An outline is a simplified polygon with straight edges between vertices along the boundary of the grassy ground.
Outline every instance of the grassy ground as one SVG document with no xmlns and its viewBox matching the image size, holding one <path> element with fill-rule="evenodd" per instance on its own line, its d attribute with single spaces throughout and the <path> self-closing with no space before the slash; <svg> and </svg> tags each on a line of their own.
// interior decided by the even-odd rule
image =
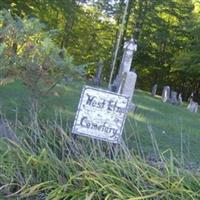
<svg viewBox="0 0 200 200">
<path fill-rule="evenodd" d="M 200 113 L 191 113 L 186 110 L 186 106 L 176 106 L 166 103 L 162 103 L 160 97 L 151 97 L 149 93 L 137 89 L 133 100 L 138 107 L 136 113 L 130 113 L 126 122 L 124 134 L 124 138 L 129 147 L 138 153 L 144 153 L 145 155 L 154 156 L 158 151 L 163 152 L 169 149 L 173 151 L 176 156 L 180 158 L 182 162 L 195 162 L 197 165 L 200 160 L 200 152 L 199 148 L 200 142 Z M 63 122 L 67 122 L 67 124 L 72 124 L 74 115 L 77 107 L 83 83 L 81 82 L 72 82 L 67 85 L 59 85 L 50 95 L 42 97 L 40 100 L 41 104 L 40 111 L 40 115 L 42 119 L 49 119 L 62 118 Z M 27 89 L 18 81 L 0 87 L 0 105 L 2 112 L 6 114 L 8 118 L 14 121 L 17 118 L 21 120 L 26 121 L 28 118 L 29 95 Z"/>
<path fill-rule="evenodd" d="M 83 83 L 79 82 L 71 82 L 68 86 L 60 85 L 49 95 L 40 98 L 39 115 L 39 120 L 29 122 L 31 106 L 30 105 L 30 95 L 26 88 L 18 81 L 0 87 L 0 99 L 1 111 L 12 121 L 13 127 L 20 138 L 18 144 L 0 138 L 0 199 L 19 200 L 19 199 L 30 200 L 61 200 L 65 199 L 76 200 L 90 200 L 92 199 L 101 200 L 105 199 L 110 200 L 116 199 L 123 200 L 127 199 L 132 200 L 142 200 L 146 199 L 159 200 L 175 200 L 179 199 L 196 200 L 200 199 L 200 174 L 196 169 L 188 170 L 181 165 L 188 160 L 198 166 L 200 151 L 198 150 L 199 140 L 198 134 L 200 126 L 199 120 L 200 118 L 199 114 L 189 113 L 185 107 L 176 107 L 169 104 L 165 104 L 160 101 L 159 97 L 153 98 L 148 93 L 138 90 L 136 92 L 133 101 L 137 104 L 138 108 L 136 113 L 129 113 L 126 123 L 123 136 L 126 143 L 136 154 L 119 145 L 113 146 L 104 142 L 92 140 L 85 138 L 76 138 L 71 135 L 70 129 L 78 103 Z M 138 154 L 142 156 L 149 156 L 149 159 L 142 159 Z M 180 162 L 174 157 L 172 151 L 179 158 Z"/>
<path fill-rule="evenodd" d="M 136 121 L 133 124 L 134 129 L 140 137 L 141 142 L 143 147 L 147 151 L 151 150 L 150 144 L 151 138 L 155 138 L 161 151 L 168 149 L 172 149 L 177 156 L 182 159 L 183 162 L 189 160 L 200 161 L 200 152 L 199 148 L 200 142 L 200 113 L 191 113 L 186 109 L 186 105 L 180 106 L 175 106 L 167 103 L 163 103 L 159 97 L 155 98 L 151 97 L 149 93 L 141 91 L 137 91 L 134 97 L 134 101 L 138 106 L 138 111 L 134 116 L 132 113 L 130 117 L 132 121 Z"/>
</svg>

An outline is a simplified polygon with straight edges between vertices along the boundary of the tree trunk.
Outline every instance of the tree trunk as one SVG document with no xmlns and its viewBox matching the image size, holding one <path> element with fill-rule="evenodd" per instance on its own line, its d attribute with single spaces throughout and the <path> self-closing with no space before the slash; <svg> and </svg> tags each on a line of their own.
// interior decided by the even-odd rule
<svg viewBox="0 0 200 200">
<path fill-rule="evenodd" d="M 126 15 L 125 18 L 125 24 L 121 24 L 123 23 L 123 18 L 125 13 L 124 12 L 124 0 L 120 0 L 120 11 L 121 15 L 118 17 L 117 22 L 119 27 L 120 27 L 116 33 L 115 45 L 114 43 L 113 48 L 111 67 L 111 78 L 112 79 L 112 71 L 115 77 L 117 73 L 120 65 L 121 59 L 123 54 L 124 38 L 125 34 L 126 36 L 126 32 L 130 15 L 131 10 L 131 6 L 132 0 L 129 0 L 129 2 Z M 117 54 L 116 56 L 116 48 L 117 48 L 119 47 Z M 119 38 L 120 36 L 121 33 L 121 38 Z M 111 82 L 113 80 L 111 80 L 109 81 Z M 123 31 L 122 33 L 120 32 Z M 124 30 L 121 30 L 122 29 Z"/>
<path fill-rule="evenodd" d="M 62 35 L 60 47 L 61 49 L 66 48 L 67 48 L 67 47 L 69 44 L 70 39 L 70 35 L 72 31 L 75 19 L 75 14 L 76 4 L 75 0 L 72 0 L 72 4 L 71 13 L 70 15 L 66 16 L 66 20 L 63 32 L 63 37 Z M 60 55 L 63 59 L 64 55 L 64 52 L 62 51 L 61 50 Z"/>
</svg>

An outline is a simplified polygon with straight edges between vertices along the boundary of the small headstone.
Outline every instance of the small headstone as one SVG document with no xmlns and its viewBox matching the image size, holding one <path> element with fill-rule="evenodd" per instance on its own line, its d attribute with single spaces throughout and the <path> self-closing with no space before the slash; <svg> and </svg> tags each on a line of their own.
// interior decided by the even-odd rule
<svg viewBox="0 0 200 200">
<path fill-rule="evenodd" d="M 182 105 L 183 101 L 182 98 L 182 94 L 180 92 L 178 96 L 178 101 L 179 105 Z"/>
<path fill-rule="evenodd" d="M 195 104 L 194 112 L 197 113 L 198 111 L 198 103 Z"/>
<path fill-rule="evenodd" d="M 162 93 L 162 100 L 163 102 L 167 102 L 170 98 L 170 87 L 168 86 L 164 86 Z"/>
<path fill-rule="evenodd" d="M 151 96 L 152 94 L 153 98 L 156 94 L 158 85 L 156 83 L 152 88 Z"/>
<path fill-rule="evenodd" d="M 199 112 L 198 111 L 198 103 L 196 103 L 194 110 L 195 113 Z"/>
<path fill-rule="evenodd" d="M 198 103 L 193 101 L 191 98 L 189 105 L 188 103 L 188 105 L 187 109 L 191 112 L 197 113 L 198 111 Z"/>
<path fill-rule="evenodd" d="M 175 105 L 178 105 L 177 94 L 177 92 L 175 91 L 171 91 L 171 95 L 170 102 L 171 103 Z"/>
<path fill-rule="evenodd" d="M 117 74 L 117 75 L 114 81 L 113 80 L 113 84 L 111 86 L 111 91 L 114 92 L 118 92 L 121 82 L 121 75 Z"/>
<path fill-rule="evenodd" d="M 103 66 L 103 62 L 104 61 L 100 60 L 97 67 L 96 73 L 94 79 L 94 85 L 99 86 L 101 82 L 101 76 L 104 65 Z"/>
<path fill-rule="evenodd" d="M 112 84 L 110 89 L 112 92 L 116 92 L 117 94 L 118 90 L 118 85 L 117 87 L 118 83 L 116 83 L 116 79 L 113 84 Z"/>
</svg>

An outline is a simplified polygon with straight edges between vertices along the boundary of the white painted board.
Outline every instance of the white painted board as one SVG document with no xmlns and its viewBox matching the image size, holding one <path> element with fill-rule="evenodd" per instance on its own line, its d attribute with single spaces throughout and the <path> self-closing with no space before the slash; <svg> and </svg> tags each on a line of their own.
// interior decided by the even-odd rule
<svg viewBox="0 0 200 200">
<path fill-rule="evenodd" d="M 121 139 L 124 124 L 128 108 L 129 98 L 109 91 L 91 87 L 89 86 L 85 86 L 82 91 L 81 96 L 72 131 L 73 133 L 94 138 L 114 143 L 119 143 Z"/>
</svg>

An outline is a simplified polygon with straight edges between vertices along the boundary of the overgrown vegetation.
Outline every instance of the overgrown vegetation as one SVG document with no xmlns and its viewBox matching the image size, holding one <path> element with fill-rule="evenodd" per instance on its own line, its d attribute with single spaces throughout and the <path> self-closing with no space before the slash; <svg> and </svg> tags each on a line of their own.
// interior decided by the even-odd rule
<svg viewBox="0 0 200 200">
<path fill-rule="evenodd" d="M 0 27 L 1 25 L 0 36 L 1 40 L 0 47 L 0 58 L 1 72 L 0 76 L 1 80 L 9 78 L 19 79 L 25 85 L 28 90 L 30 95 L 30 99 L 29 104 L 32 106 L 26 109 L 33 109 L 32 115 L 28 117 L 32 120 L 35 120 L 40 105 L 40 101 L 38 101 L 41 97 L 46 95 L 60 82 L 65 78 L 66 83 L 76 75 L 78 77 L 78 70 L 75 74 L 75 68 L 72 63 L 72 58 L 66 53 L 65 49 L 60 49 L 53 40 L 58 33 L 56 30 L 45 30 L 45 25 L 35 18 L 21 18 L 17 16 L 12 16 L 10 12 L 4 10 L 0 12 Z"/>
<path fill-rule="evenodd" d="M 155 152 L 152 147 L 151 137 L 152 137 L 157 141 L 159 149 L 158 152 L 162 152 L 167 149 L 171 149 L 176 157 L 183 160 L 181 161 L 186 164 L 191 163 L 193 167 L 198 168 L 200 159 L 200 153 L 199 148 L 200 142 L 199 138 L 200 120 L 199 113 L 190 113 L 186 108 L 186 104 L 177 107 L 169 104 L 162 103 L 159 97 L 155 98 L 151 97 L 150 93 L 139 90 L 136 90 L 133 101 L 138 106 L 136 113 L 131 113 L 128 115 L 128 119 L 125 125 L 127 134 L 126 142 L 130 148 L 147 155 Z M 60 118 L 64 120 L 68 120 L 72 123 L 78 104 L 82 86 L 84 84 L 90 84 L 90 82 L 74 81 L 68 83 L 67 85 L 63 83 L 57 85 L 49 94 L 40 98 L 40 106 L 37 114 L 40 119 L 47 120 L 54 120 L 54 118 Z M 19 81 L 15 81 L 0 88 L 0 94 L 1 110 L 6 116 L 10 120 L 15 124 L 16 117 L 21 122 L 26 123 L 30 121 L 29 115 L 32 116 L 29 102 L 30 96 L 29 92 L 25 86 Z M 153 136 L 150 133 L 149 129 L 152 129 Z M 55 117 L 55 112 L 57 113 Z"/>
<path fill-rule="evenodd" d="M 152 162 L 143 160 L 131 153 L 122 145 L 113 146 L 100 141 L 90 140 L 86 138 L 75 138 L 71 135 L 67 124 L 64 129 L 58 121 L 38 123 L 36 128 L 36 124 L 22 125 L 18 126 L 18 130 L 21 144 L 15 144 L 11 141 L 1 140 L 0 149 L 0 170 L 1 194 L 6 198 L 17 197 L 21 199 L 55 199 L 59 200 L 68 199 L 122 199 L 136 200 L 143 199 L 200 199 L 199 191 L 200 183 L 199 172 L 192 173 L 180 167 L 178 162 L 171 153 L 168 160 L 161 153 L 158 161 Z"/>
<path fill-rule="evenodd" d="M 153 84 L 157 83 L 161 91 L 164 85 L 169 85 L 175 90 L 182 93 L 185 100 L 190 96 L 191 92 L 196 92 L 197 96 L 200 94 L 199 73 L 199 43 L 200 5 L 198 0 L 158 0 L 154 1 L 144 0 L 130 0 L 123 36 L 120 47 L 116 69 L 116 71 L 119 66 L 123 51 L 123 43 L 129 38 L 134 37 L 138 43 L 138 48 L 137 52 L 134 56 L 132 68 L 135 68 L 139 78 L 137 84 L 140 89 L 148 90 Z M 47 31 L 53 29 L 59 30 L 59 34 L 54 38 L 59 47 L 67 49 L 68 53 L 74 57 L 75 65 L 88 64 L 87 71 L 89 77 L 93 76 L 95 71 L 97 62 L 102 59 L 105 66 L 103 72 L 103 77 L 109 79 L 110 69 L 112 61 L 112 55 L 114 51 L 118 33 L 122 19 L 126 0 L 113 1 L 111 0 L 106 1 L 76 0 L 45 0 L 38 2 L 28 0 L 25 2 L 21 0 L 0 0 L 0 9 L 7 8 L 13 15 L 16 14 L 23 18 L 36 17 L 46 24 Z"/>
<path fill-rule="evenodd" d="M 12 76 L 21 80 L 29 89 L 33 96 L 37 97 L 43 94 L 41 93 L 46 93 L 60 81 L 65 77 L 71 77 L 73 75 L 72 70 L 72 58 L 67 55 L 64 49 L 60 49 L 53 41 L 53 37 L 58 33 L 54 30 L 45 31 L 45 25 L 39 22 L 39 20 L 35 18 L 21 18 L 17 16 L 13 16 L 5 10 L 0 12 L 0 24 L 1 28 L 0 35 L 1 40 L 0 47 L 0 52 L 1 60 L 0 58 L 1 70 L 1 78 L 12 77 Z M 46 91 L 44 86 L 47 86 Z"/>
<path fill-rule="evenodd" d="M 104 72 L 104 81 L 109 77 L 112 54 L 121 22 L 125 1 L 121 0 L 112 3 L 108 1 L 51 0 L 37 1 L 8 0 L 0 2 L 0 8 L 7 8 L 0 11 L 0 130 L 10 125 L 17 140 L 10 140 L 0 133 L 0 199 L 50 200 L 79 199 L 91 200 L 114 199 L 145 200 L 200 199 L 199 146 L 200 113 L 190 113 L 186 111 L 185 106 L 179 107 L 161 103 L 159 98 L 154 98 L 138 89 L 133 101 L 138 105 L 135 113 L 130 113 L 124 130 L 123 138 L 126 142 L 116 145 L 77 136 L 72 134 L 71 129 L 81 89 L 82 82 L 73 81 L 70 85 L 68 81 L 85 73 L 85 66 L 87 71 L 87 79 L 93 76 L 98 60 L 103 60 L 105 65 Z M 137 39 L 139 48 L 134 61 L 139 77 L 138 81 L 141 88 L 149 89 L 155 81 L 160 86 L 171 84 L 174 89 L 183 93 L 184 98 L 195 89 L 197 96 L 200 91 L 199 76 L 199 33 L 199 3 L 195 0 L 163 0 L 151 1 L 130 1 L 128 8 L 123 36 Z M 121 42 L 116 69 L 120 62 L 125 37 Z M 4 122 L 5 117 L 10 123 Z M 80 65 L 78 69 L 73 64 Z"/>
<path fill-rule="evenodd" d="M 199 120 L 199 114 L 190 113 L 183 108 L 178 108 L 168 104 L 163 104 L 160 99 L 155 99 L 141 91 L 136 91 L 134 102 L 137 102 L 138 109 L 133 119 L 132 113 L 129 115 L 123 137 L 130 150 L 130 153 L 124 145 L 111 145 L 104 142 L 92 140 L 88 138 L 76 137 L 71 134 L 72 120 L 77 106 L 82 84 L 74 81 L 67 86 L 59 85 L 53 90 L 51 95 L 43 97 L 42 102 L 44 106 L 36 121 L 27 120 L 30 110 L 26 110 L 27 105 L 23 103 L 28 99 L 27 92 L 20 82 L 12 83 L 0 88 L 1 96 L 2 110 L 13 123 L 12 127 L 16 132 L 20 140 L 20 144 L 15 144 L 11 141 L 7 141 L 1 138 L 0 151 L 1 151 L 0 166 L 0 173 L 1 193 L 4 197 L 28 199 L 105 199 L 148 199 L 198 199 L 200 179 L 198 170 L 199 150 L 198 124 L 195 120 Z M 174 121 L 177 116 L 183 117 L 181 123 Z M 53 92 L 57 92 L 59 96 L 52 96 Z M 187 138 L 191 143 L 188 147 Z M 161 119 L 160 112 L 164 113 Z M 181 138 L 181 125 L 182 127 L 182 141 Z M 177 111 L 177 115 L 172 113 Z M 191 133 L 186 131 L 191 129 Z"/>
</svg>

